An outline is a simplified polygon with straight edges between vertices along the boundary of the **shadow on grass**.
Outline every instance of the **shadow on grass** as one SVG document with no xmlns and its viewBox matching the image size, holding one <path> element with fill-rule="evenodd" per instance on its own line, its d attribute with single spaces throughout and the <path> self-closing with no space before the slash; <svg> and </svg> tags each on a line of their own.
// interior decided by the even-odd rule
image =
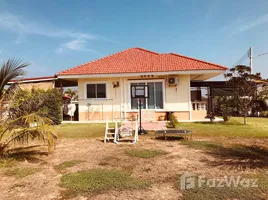
<svg viewBox="0 0 268 200">
<path fill-rule="evenodd" d="M 267 168 L 268 166 L 268 150 L 266 149 L 261 148 L 257 146 L 250 146 L 238 145 L 240 146 L 235 146 L 227 148 L 224 148 L 217 152 L 210 152 L 211 155 L 218 156 L 223 159 L 214 161 L 210 161 L 209 164 L 212 166 L 221 166 L 225 168 L 232 169 L 237 169 L 241 170 L 250 169 Z"/>
<path fill-rule="evenodd" d="M 39 157 L 44 156 L 48 156 L 49 154 L 45 148 L 43 148 L 48 146 L 40 145 L 36 145 L 34 146 L 24 147 L 14 148 L 8 151 L 6 156 L 7 158 L 11 158 L 17 161 L 24 161 L 26 160 L 31 163 L 37 163 L 44 162 L 44 160 Z"/>
<path fill-rule="evenodd" d="M 246 126 L 242 123 L 237 121 L 231 121 L 223 122 L 225 121 L 213 122 L 208 121 L 206 122 L 192 122 L 195 124 L 210 125 L 240 125 L 238 126 L 242 125 L 240 126 Z"/>
<path fill-rule="evenodd" d="M 166 138 L 163 136 L 158 136 L 154 139 L 159 140 L 161 140 L 166 141 L 164 140 L 171 141 L 178 141 L 183 140 L 186 138 L 179 136 L 174 137 L 170 136 L 166 136 Z"/>
<path fill-rule="evenodd" d="M 268 167 L 268 149 L 262 148 L 258 146 L 235 145 L 228 147 L 224 147 L 222 144 L 212 143 L 204 141 L 186 141 L 181 143 L 193 148 L 204 150 L 207 154 L 211 155 L 217 159 L 212 161 L 208 160 L 203 160 L 201 161 L 206 162 L 211 166 L 219 166 L 228 169 L 235 169 L 239 170 L 252 169 L 260 169 Z"/>
</svg>

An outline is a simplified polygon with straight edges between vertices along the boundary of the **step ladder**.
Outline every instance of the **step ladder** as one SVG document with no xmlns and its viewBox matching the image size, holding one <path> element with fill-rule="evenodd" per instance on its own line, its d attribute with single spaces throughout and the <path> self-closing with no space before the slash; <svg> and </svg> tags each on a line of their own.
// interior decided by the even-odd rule
<svg viewBox="0 0 268 200">
<path fill-rule="evenodd" d="M 118 144 L 123 141 L 125 140 L 126 141 L 132 140 L 132 142 L 130 143 L 135 144 L 138 140 L 138 119 L 135 120 L 134 130 L 133 128 L 133 124 L 131 122 L 131 127 L 124 127 L 124 126 L 119 129 L 118 127 L 118 123 L 119 122 L 115 121 L 115 128 L 110 128 L 109 126 L 108 119 L 106 116 L 106 126 L 104 139 L 104 143 L 106 143 L 108 141 L 112 141 L 116 144 Z M 121 120 L 121 125 L 123 124 Z"/>
<path fill-rule="evenodd" d="M 115 124 L 115 128 L 110 128 L 109 126 L 108 117 L 106 117 L 106 126 L 104 139 L 104 143 L 106 143 L 106 142 L 111 140 L 115 143 L 117 143 L 118 139 L 119 135 L 118 137 L 118 125 L 116 120 Z"/>
</svg>

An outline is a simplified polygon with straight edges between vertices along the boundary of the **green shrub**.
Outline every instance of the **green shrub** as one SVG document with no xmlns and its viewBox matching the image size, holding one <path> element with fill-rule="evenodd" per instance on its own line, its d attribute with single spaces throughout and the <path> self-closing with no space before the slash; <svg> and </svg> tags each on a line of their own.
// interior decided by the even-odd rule
<svg viewBox="0 0 268 200">
<path fill-rule="evenodd" d="M 233 99 L 229 98 L 225 96 L 223 97 L 219 97 L 217 98 L 217 102 L 215 110 L 215 114 L 222 116 L 223 116 L 224 121 L 229 121 L 231 114 L 233 110 Z"/>
<path fill-rule="evenodd" d="M 172 113 L 169 117 L 169 122 L 166 123 L 167 128 L 174 128 L 178 127 L 179 123 L 176 116 Z"/>
<path fill-rule="evenodd" d="M 52 120 L 54 124 L 60 124 L 62 119 L 62 97 L 61 92 L 57 89 L 51 89 L 47 90 L 39 89 L 32 89 L 31 91 L 27 90 L 22 90 L 18 91 L 13 100 L 11 101 L 10 106 L 10 117 L 13 119 L 19 118 L 19 117 L 27 115 L 31 113 L 38 112 L 42 111 L 42 116 L 48 118 Z"/>
<path fill-rule="evenodd" d="M 268 117 L 268 111 L 262 111 L 260 114 L 261 117 Z"/>
</svg>

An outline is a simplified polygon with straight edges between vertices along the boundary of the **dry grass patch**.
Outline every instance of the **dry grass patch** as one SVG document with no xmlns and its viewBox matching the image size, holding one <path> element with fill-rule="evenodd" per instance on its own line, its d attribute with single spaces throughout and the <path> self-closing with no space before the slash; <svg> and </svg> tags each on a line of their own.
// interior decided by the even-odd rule
<svg viewBox="0 0 268 200">
<path fill-rule="evenodd" d="M 2 158 L 4 159 L 0 159 L 0 168 L 9 168 L 15 166 L 17 163 L 17 161 L 11 158 L 4 158 L 6 159 Z"/>
<path fill-rule="evenodd" d="M 163 155 L 167 154 L 167 152 L 162 150 L 158 150 L 142 149 L 129 149 L 131 150 L 126 150 L 125 153 L 126 154 L 132 157 L 145 158 L 152 158 Z"/>
<path fill-rule="evenodd" d="M 104 157 L 99 163 L 100 166 L 106 167 L 111 167 L 113 168 L 122 170 L 130 174 L 132 174 L 133 171 L 135 167 L 133 164 L 133 162 L 128 158 L 120 158 L 112 156 L 106 156 L 108 157 Z"/>
<path fill-rule="evenodd" d="M 235 157 L 251 159 L 258 159 L 267 160 L 268 158 L 268 149 L 259 146 L 253 145 L 249 146 L 243 145 L 237 145 L 239 144 L 228 146 L 224 146 L 223 144 L 215 143 L 204 141 L 184 141 L 180 143 L 186 145 L 189 147 L 197 149 L 205 150 L 211 153 L 217 154 L 224 157 Z"/>
<path fill-rule="evenodd" d="M 150 184 L 149 182 L 139 179 L 131 177 L 130 175 L 124 172 L 118 170 L 96 169 L 92 169 L 85 171 L 80 171 L 75 173 L 67 174 L 62 176 L 60 186 L 66 188 L 66 190 L 63 194 L 64 198 L 69 198 L 73 197 L 77 195 L 87 195 L 101 193 L 108 190 L 119 190 L 138 189 L 147 188 Z"/>
<path fill-rule="evenodd" d="M 81 160 L 70 160 L 72 161 L 67 161 L 55 166 L 54 167 L 55 170 L 59 172 L 62 172 L 68 168 L 72 167 L 80 163 L 85 162 Z"/>
<path fill-rule="evenodd" d="M 18 178 L 23 178 L 30 175 L 34 174 L 42 170 L 39 168 L 38 168 L 22 167 L 21 168 L 17 168 L 11 169 L 6 170 L 5 175 L 10 176 L 12 176 Z"/>
</svg>

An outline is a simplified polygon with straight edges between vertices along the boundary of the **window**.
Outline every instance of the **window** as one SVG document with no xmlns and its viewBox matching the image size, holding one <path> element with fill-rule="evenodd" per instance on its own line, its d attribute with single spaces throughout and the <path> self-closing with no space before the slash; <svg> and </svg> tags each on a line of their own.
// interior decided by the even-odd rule
<svg viewBox="0 0 268 200">
<path fill-rule="evenodd" d="M 144 85 L 144 84 L 148 85 L 149 89 L 149 97 L 141 102 L 141 105 L 142 109 L 163 109 L 163 82 L 142 82 L 140 83 L 132 83 L 131 82 L 130 87 L 133 85 Z M 138 109 L 138 99 L 131 99 L 131 109 Z"/>
<path fill-rule="evenodd" d="M 106 84 L 87 84 L 86 87 L 86 92 L 87 96 L 85 96 L 89 99 L 100 98 L 106 98 Z"/>
</svg>

